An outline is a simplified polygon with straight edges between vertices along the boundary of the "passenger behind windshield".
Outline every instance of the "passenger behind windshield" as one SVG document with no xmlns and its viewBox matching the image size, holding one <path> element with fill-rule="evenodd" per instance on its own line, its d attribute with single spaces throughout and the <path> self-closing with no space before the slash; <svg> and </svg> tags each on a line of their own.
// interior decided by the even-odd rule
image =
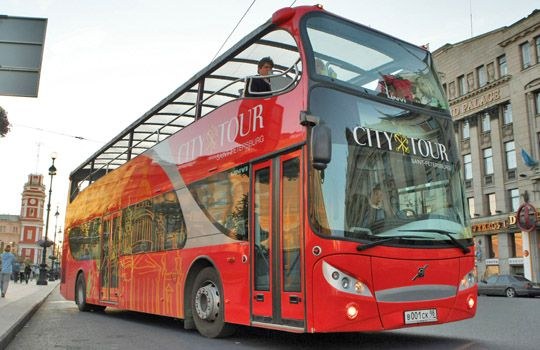
<svg viewBox="0 0 540 350">
<path fill-rule="evenodd" d="M 371 232 L 375 229 L 380 228 L 384 225 L 384 220 L 388 216 L 385 209 L 384 196 L 383 192 L 379 183 L 376 183 L 372 188 L 369 195 L 361 194 L 356 194 L 352 196 L 354 202 L 358 202 L 354 204 L 351 203 L 348 221 L 350 224 L 350 232 Z"/>
<path fill-rule="evenodd" d="M 382 221 L 386 216 L 383 203 L 383 193 L 379 184 L 376 184 L 373 188 L 370 194 L 369 198 L 364 197 L 364 201 L 362 204 L 361 209 L 362 227 L 369 227 L 373 224 Z"/>
</svg>

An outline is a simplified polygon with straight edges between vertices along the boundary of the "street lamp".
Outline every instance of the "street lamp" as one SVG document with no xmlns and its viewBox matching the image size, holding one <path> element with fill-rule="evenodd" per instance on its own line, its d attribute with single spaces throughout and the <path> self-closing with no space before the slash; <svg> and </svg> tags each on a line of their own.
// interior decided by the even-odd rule
<svg viewBox="0 0 540 350">
<path fill-rule="evenodd" d="M 55 215 L 55 221 L 54 234 L 52 254 L 50 257 L 51 261 L 51 268 L 49 276 L 49 281 L 53 281 L 56 279 L 55 276 L 55 264 L 56 256 L 55 252 L 56 244 L 56 233 L 59 213 L 58 209 L 58 205 L 57 208 Z"/>
<path fill-rule="evenodd" d="M 47 253 L 47 248 L 53 244 L 48 239 L 48 230 L 50 210 L 51 205 L 52 185 L 54 175 L 56 175 L 56 168 L 54 164 L 56 157 L 56 152 L 51 155 L 52 160 L 52 164 L 49 169 L 50 181 L 48 202 L 47 207 L 47 211 L 45 229 L 45 237 L 44 241 L 40 241 L 39 245 L 43 247 L 42 260 L 40 267 L 40 271 L 39 278 L 36 285 L 46 285 L 48 284 L 46 276 L 47 272 L 46 268 L 47 264 L 46 263 Z"/>
</svg>

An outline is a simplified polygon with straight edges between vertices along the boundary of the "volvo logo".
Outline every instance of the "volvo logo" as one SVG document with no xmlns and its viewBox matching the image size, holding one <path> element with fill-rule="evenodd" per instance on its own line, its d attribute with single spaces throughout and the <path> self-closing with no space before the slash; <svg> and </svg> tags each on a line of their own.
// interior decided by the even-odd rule
<svg viewBox="0 0 540 350">
<path fill-rule="evenodd" d="M 418 268 L 418 272 L 417 273 L 412 279 L 412 281 L 416 280 L 418 278 L 423 278 L 425 275 L 425 270 L 426 270 L 428 266 L 427 264 L 422 267 Z"/>
</svg>

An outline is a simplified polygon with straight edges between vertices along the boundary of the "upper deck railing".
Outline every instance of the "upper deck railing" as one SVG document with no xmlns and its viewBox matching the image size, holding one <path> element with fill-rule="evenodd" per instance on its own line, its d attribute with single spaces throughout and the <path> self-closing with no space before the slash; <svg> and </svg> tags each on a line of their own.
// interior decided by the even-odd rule
<svg viewBox="0 0 540 350">
<path fill-rule="evenodd" d="M 109 172 L 119 167 L 190 124 L 230 101 L 244 97 L 247 80 L 256 77 L 258 59 L 269 56 L 275 61 L 275 72 L 280 72 L 271 76 L 273 82 L 279 82 L 271 93 L 276 93 L 291 88 L 300 78 L 302 70 L 298 49 L 292 36 L 283 30 L 279 29 L 269 21 L 255 30 L 160 102 L 120 133 L 84 162 L 70 174 L 71 185 L 70 198 L 72 199 L 85 187 Z"/>
</svg>

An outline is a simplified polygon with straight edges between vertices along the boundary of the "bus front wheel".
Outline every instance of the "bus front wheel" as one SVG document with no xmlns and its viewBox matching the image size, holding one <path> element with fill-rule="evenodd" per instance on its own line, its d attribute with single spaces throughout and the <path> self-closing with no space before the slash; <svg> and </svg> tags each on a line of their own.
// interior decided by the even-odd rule
<svg viewBox="0 0 540 350">
<path fill-rule="evenodd" d="M 202 335 L 211 338 L 224 337 L 230 335 L 234 332 L 234 327 L 224 322 L 224 304 L 222 286 L 218 275 L 215 269 L 211 267 L 206 267 L 200 271 L 196 278 L 195 278 L 191 294 L 191 306 L 194 322 L 197 329 Z"/>
</svg>

